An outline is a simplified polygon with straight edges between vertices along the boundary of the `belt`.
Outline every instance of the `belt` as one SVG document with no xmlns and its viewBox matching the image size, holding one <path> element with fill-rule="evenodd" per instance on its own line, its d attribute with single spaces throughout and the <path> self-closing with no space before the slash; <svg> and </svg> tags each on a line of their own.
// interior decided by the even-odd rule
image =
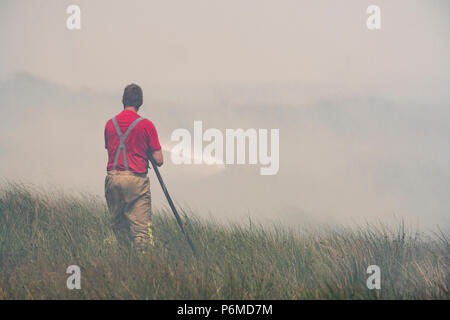
<svg viewBox="0 0 450 320">
<path fill-rule="evenodd" d="M 147 173 L 139 173 L 131 171 L 125 171 L 111 170 L 106 172 L 108 173 L 106 174 L 111 175 L 129 175 L 141 177 L 147 177 Z"/>
</svg>

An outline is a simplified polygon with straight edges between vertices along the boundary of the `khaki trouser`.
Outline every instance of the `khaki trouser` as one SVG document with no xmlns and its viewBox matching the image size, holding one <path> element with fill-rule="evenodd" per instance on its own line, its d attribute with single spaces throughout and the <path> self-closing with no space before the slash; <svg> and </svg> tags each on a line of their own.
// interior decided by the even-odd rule
<svg viewBox="0 0 450 320">
<path fill-rule="evenodd" d="M 118 241 L 122 243 L 129 243 L 131 239 L 139 247 L 146 247 L 148 244 L 153 245 L 153 238 L 151 232 L 151 198 L 149 178 L 144 174 L 139 174 L 128 171 L 114 171 L 108 171 L 105 181 L 105 195 L 109 211 L 112 217 L 113 230 Z"/>
</svg>

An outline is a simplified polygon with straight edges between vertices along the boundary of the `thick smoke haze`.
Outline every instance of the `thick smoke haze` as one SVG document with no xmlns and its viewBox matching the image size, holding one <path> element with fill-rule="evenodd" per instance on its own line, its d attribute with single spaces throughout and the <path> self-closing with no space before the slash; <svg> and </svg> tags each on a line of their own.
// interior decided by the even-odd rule
<svg viewBox="0 0 450 320">
<path fill-rule="evenodd" d="M 1 1 L 0 10 L 0 176 L 13 181 L 19 180 L 74 192 L 90 192 L 102 198 L 106 163 L 103 135 L 105 122 L 121 110 L 121 93 L 126 84 L 136 82 L 144 88 L 144 103 L 141 114 L 155 122 L 163 146 L 171 147 L 170 134 L 177 128 L 193 129 L 193 120 L 202 120 L 205 128 L 251 128 L 280 129 L 280 170 L 276 176 L 259 176 L 259 165 L 228 165 L 222 171 L 206 165 L 172 165 L 168 151 L 162 172 L 172 195 L 180 205 L 221 220 L 247 218 L 278 220 L 288 224 L 321 221 L 342 223 L 377 219 L 387 221 L 402 217 L 419 227 L 449 226 L 448 213 L 450 206 L 450 91 L 449 5 L 444 1 L 376 1 L 382 11 L 382 30 L 367 31 L 365 10 L 370 2 L 349 0 L 343 8 L 335 1 L 118 1 L 47 1 L 39 4 L 33 1 Z M 82 12 L 82 30 L 67 31 L 65 10 L 70 3 L 79 5 Z M 154 176 L 150 173 L 154 207 L 161 207 L 166 203 Z"/>
</svg>

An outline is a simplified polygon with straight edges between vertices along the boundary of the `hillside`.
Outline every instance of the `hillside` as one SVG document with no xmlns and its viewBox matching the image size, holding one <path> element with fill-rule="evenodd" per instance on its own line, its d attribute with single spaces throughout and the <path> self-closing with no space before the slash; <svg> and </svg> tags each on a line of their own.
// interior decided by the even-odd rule
<svg viewBox="0 0 450 320">
<path fill-rule="evenodd" d="M 353 227 L 333 227 L 318 226 L 307 229 L 273 225 L 260 225 L 247 220 L 241 224 L 220 224 L 213 221 L 197 218 L 190 212 L 184 222 L 201 254 L 198 260 L 193 257 L 171 213 L 164 209 L 156 210 L 153 217 L 155 244 L 153 251 L 144 253 L 116 245 L 110 226 L 107 210 L 103 199 L 85 195 L 70 196 L 60 191 L 43 191 L 36 187 L 7 184 L 0 190 L 0 299 L 400 299 L 450 299 L 448 273 L 449 253 L 448 236 L 439 231 L 429 236 L 415 230 L 406 230 L 401 224 L 389 227 L 382 224 Z M 366 285 L 368 265 L 377 264 L 381 270 L 381 290 L 369 290 Z M 75 264 L 81 267 L 81 290 L 68 290 L 66 268 Z"/>
</svg>

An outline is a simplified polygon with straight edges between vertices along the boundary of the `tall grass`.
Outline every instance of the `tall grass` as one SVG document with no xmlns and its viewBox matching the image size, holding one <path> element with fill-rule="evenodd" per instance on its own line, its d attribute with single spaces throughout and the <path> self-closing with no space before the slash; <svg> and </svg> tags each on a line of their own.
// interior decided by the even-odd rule
<svg viewBox="0 0 450 320">
<path fill-rule="evenodd" d="M 275 225 L 241 224 L 221 224 L 191 216 L 184 222 L 201 254 L 199 259 L 194 258 L 173 217 L 165 210 L 156 211 L 153 217 L 155 244 L 154 250 L 145 253 L 118 245 L 114 240 L 106 207 L 103 200 L 95 197 L 65 195 L 61 192 L 40 191 L 36 188 L 9 184 L 0 189 L 0 299 L 446 299 L 450 298 L 448 273 L 449 247 L 447 235 L 440 233 L 430 236 L 404 229 L 401 225 L 390 228 L 382 224 L 353 227 L 295 229 Z M 68 290 L 66 268 L 73 263 L 81 267 L 81 290 Z M 369 290 L 366 285 L 368 266 L 374 264 L 381 268 L 381 290 Z"/>
</svg>

